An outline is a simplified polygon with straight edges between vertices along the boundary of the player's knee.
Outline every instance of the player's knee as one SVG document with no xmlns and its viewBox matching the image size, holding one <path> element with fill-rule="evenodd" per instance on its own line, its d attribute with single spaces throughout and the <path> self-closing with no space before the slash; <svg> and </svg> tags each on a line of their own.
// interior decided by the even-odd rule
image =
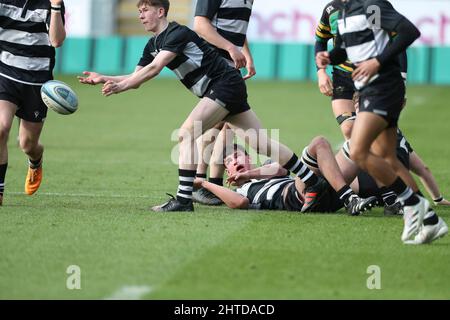
<svg viewBox="0 0 450 320">
<path fill-rule="evenodd" d="M 328 141 L 325 137 L 321 136 L 317 136 L 312 140 L 310 145 L 309 148 L 310 150 L 315 149 L 315 150 L 321 148 L 330 148 L 330 145 Z"/>
<path fill-rule="evenodd" d="M 190 130 L 190 128 L 181 128 L 178 133 L 178 141 L 180 144 L 183 143 L 195 143 L 196 138 L 194 135 L 194 134 L 193 130 Z"/>
<path fill-rule="evenodd" d="M 5 142 L 8 140 L 9 134 L 11 127 L 9 126 L 2 126 L 4 125 L 0 126 L 0 142 L 4 143 Z"/>
<path fill-rule="evenodd" d="M 356 147 L 352 146 L 351 150 L 350 151 L 350 158 L 362 169 L 366 169 L 366 164 L 368 156 L 368 153 Z"/>
<path fill-rule="evenodd" d="M 349 120 L 342 123 L 341 128 L 341 130 L 343 134 L 346 139 L 350 139 L 354 121 Z"/>
</svg>

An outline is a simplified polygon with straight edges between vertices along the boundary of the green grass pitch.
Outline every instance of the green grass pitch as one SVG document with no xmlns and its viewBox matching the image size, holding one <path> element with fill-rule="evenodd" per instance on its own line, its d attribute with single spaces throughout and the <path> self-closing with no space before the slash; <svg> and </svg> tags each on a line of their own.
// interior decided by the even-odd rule
<svg viewBox="0 0 450 320">
<path fill-rule="evenodd" d="M 45 148 L 43 185 L 36 195 L 30 197 L 22 194 L 27 165 L 25 157 L 16 144 L 17 125 L 11 132 L 9 144 L 9 165 L 4 203 L 0 210 L 0 299 L 104 299 L 137 287 L 144 290 L 135 297 L 146 299 L 450 299 L 450 236 L 429 245 L 411 247 L 403 245 L 400 239 L 403 224 L 401 217 L 384 217 L 380 208 L 359 217 L 350 217 L 344 214 L 298 214 L 278 212 L 237 211 L 196 205 L 194 213 L 155 214 L 147 209 L 168 199 L 164 192 L 175 192 L 177 184 L 177 166 L 170 161 L 170 153 L 176 142 L 171 140 L 172 131 L 179 127 L 198 100 L 174 80 L 158 80 L 145 84 L 138 90 L 106 98 L 100 95 L 100 87 L 80 86 L 74 77 L 57 77 L 73 86 L 80 98 L 79 110 L 71 116 L 60 116 L 50 110 L 42 138 Z M 325 135 L 336 147 L 343 141 L 332 114 L 329 99 L 321 96 L 314 83 L 248 81 L 250 102 L 266 128 L 280 128 L 280 139 L 298 153 L 316 135 Z M 431 168 L 445 196 L 450 197 L 449 101 L 450 93 L 448 87 L 415 86 L 408 89 L 408 105 L 402 116 L 401 127 L 413 146 Z M 81 268 L 81 290 L 70 290 L 66 288 L 67 267 L 75 264 Z M 366 283 L 371 274 L 366 271 L 373 264 L 381 269 L 381 290 L 368 290 Z M 437 208 L 439 214 L 450 224 L 450 208 Z"/>
</svg>

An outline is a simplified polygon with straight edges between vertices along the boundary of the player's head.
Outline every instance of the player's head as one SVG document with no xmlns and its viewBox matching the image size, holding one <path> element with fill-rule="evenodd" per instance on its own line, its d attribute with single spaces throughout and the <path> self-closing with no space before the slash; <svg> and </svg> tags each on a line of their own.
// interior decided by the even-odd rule
<svg viewBox="0 0 450 320">
<path fill-rule="evenodd" d="M 166 18 L 170 7 L 170 3 L 169 0 L 139 0 L 137 5 L 139 12 L 139 18 L 144 25 L 145 31 L 154 31 L 159 21 L 160 20 Z"/>
<path fill-rule="evenodd" d="M 246 171 L 251 169 L 251 161 L 250 157 L 246 151 L 245 148 L 238 144 L 234 144 L 231 148 L 229 146 L 225 148 L 223 153 L 224 157 L 224 164 L 226 171 L 228 175 L 232 175 L 237 173 Z"/>
</svg>

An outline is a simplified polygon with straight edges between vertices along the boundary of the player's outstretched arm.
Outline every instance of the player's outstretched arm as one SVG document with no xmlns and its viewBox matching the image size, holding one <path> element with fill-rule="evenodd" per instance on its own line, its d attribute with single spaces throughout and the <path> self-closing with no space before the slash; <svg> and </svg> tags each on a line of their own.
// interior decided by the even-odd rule
<svg viewBox="0 0 450 320">
<path fill-rule="evenodd" d="M 126 79 L 132 75 L 109 76 L 98 73 L 91 71 L 83 71 L 83 76 L 77 76 L 78 79 L 80 83 L 85 84 L 94 85 L 106 83 L 108 81 L 113 81 L 117 82 L 122 81 Z M 143 67 L 138 67 L 141 68 Z"/>
<path fill-rule="evenodd" d="M 150 80 L 158 75 L 164 67 L 172 61 L 177 55 L 176 53 L 169 51 L 164 50 L 159 52 L 155 58 L 151 63 L 135 72 L 133 74 L 118 82 L 113 80 L 108 80 L 104 85 L 102 89 L 103 95 L 108 96 L 129 90 L 130 89 L 137 89 L 143 83 Z"/>
<path fill-rule="evenodd" d="M 208 190 L 213 193 L 225 203 L 229 208 L 234 209 L 247 209 L 249 205 L 249 199 L 227 188 L 211 183 L 207 181 L 202 181 L 202 187 Z"/>
<path fill-rule="evenodd" d="M 431 171 L 417 154 L 414 150 L 410 155 L 410 163 L 411 171 L 418 175 L 422 183 L 431 197 L 434 201 L 436 205 L 450 205 L 450 202 L 442 197 L 439 188 L 435 179 Z"/>
</svg>

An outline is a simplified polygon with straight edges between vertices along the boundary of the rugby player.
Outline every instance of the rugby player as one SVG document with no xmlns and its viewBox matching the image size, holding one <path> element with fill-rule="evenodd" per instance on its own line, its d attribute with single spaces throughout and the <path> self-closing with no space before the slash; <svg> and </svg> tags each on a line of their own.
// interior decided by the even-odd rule
<svg viewBox="0 0 450 320">
<path fill-rule="evenodd" d="M 187 27 L 168 21 L 167 16 L 170 4 L 168 0 L 140 0 L 137 5 L 140 19 L 146 31 L 152 32 L 154 36 L 149 39 L 134 73 L 120 76 L 107 76 L 85 70 L 84 76 L 78 77 L 81 83 L 94 85 L 103 83 L 102 93 L 106 96 L 123 92 L 127 90 L 137 88 L 145 82 L 156 77 L 165 66 L 172 70 L 186 87 L 201 99 L 192 111 L 181 127 L 179 135 L 179 184 L 176 197 L 159 206 L 152 207 L 153 211 L 193 211 L 192 197 L 193 185 L 196 172 L 196 166 L 193 161 L 196 150 L 195 141 L 202 133 L 224 120 L 245 135 L 246 131 L 252 129 L 259 133 L 257 139 L 250 139 L 251 148 L 264 152 L 269 156 L 277 151 L 284 168 L 294 173 L 305 183 L 307 192 L 310 196 L 303 206 L 305 210 L 314 205 L 322 190 L 322 185 L 316 175 L 287 147 L 268 138 L 261 129 L 260 121 L 250 107 L 247 101 L 246 85 L 239 71 L 231 66 L 208 43 Z M 202 123 L 202 130 L 194 130 L 194 122 Z"/>
<path fill-rule="evenodd" d="M 406 50 L 420 35 L 419 30 L 407 19 L 396 11 L 387 0 L 341 0 L 343 7 L 339 12 L 336 45 L 331 52 L 319 52 L 316 56 L 316 61 L 319 68 L 325 68 L 328 64 L 338 65 L 348 60 L 358 67 L 351 73 L 355 86 L 360 92 L 360 111 L 357 116 L 351 133 L 351 159 L 355 161 L 357 165 L 386 186 L 388 190 L 397 195 L 404 204 L 404 227 L 401 238 L 404 243 L 414 242 L 415 237 L 423 226 L 434 225 L 439 221 L 436 214 L 428 212 L 429 206 L 428 200 L 415 194 L 412 189 L 405 184 L 405 177 L 412 180 L 410 173 L 400 165 L 395 152 L 398 119 L 404 102 L 405 88 L 401 74 L 398 59 L 398 55 Z M 392 40 L 390 35 L 396 32 L 396 37 Z"/>
<path fill-rule="evenodd" d="M 228 177 L 227 181 L 231 184 L 240 187 L 235 191 L 213 184 L 207 181 L 202 181 L 201 185 L 215 194 L 224 201 L 227 206 L 234 209 L 256 209 L 310 212 L 335 212 L 344 206 L 349 214 L 356 215 L 368 210 L 376 204 L 376 197 L 370 197 L 366 199 L 359 198 L 346 183 L 336 162 L 330 144 L 322 137 L 316 137 L 308 147 L 304 156 L 308 161 L 315 158 L 315 164 L 326 179 L 320 178 L 325 190 L 318 199 L 316 203 L 307 210 L 302 209 L 308 195 L 305 195 L 305 185 L 300 179 L 287 176 L 287 170 L 275 162 L 256 168 L 252 167 L 250 157 L 242 146 L 235 144 L 230 148 L 224 149 L 224 163 Z"/>
<path fill-rule="evenodd" d="M 196 5 L 193 30 L 209 43 L 217 48 L 219 54 L 227 60 L 229 64 L 237 69 L 245 67 L 247 72 L 243 80 L 247 80 L 256 74 L 253 58 L 248 44 L 246 34 L 251 14 L 253 4 L 254 0 L 198 0 Z M 217 138 L 216 134 L 222 129 L 223 122 L 215 126 L 215 130 L 209 130 L 197 140 L 197 144 L 200 157 L 200 161 L 197 167 L 196 178 L 206 179 L 208 166 L 208 162 L 211 164 L 209 177 L 208 181 L 219 185 L 223 185 L 223 179 L 224 169 L 221 158 L 214 154 L 208 154 L 208 150 L 213 150 L 211 143 Z M 218 205 L 223 203 L 213 194 L 204 188 L 193 191 L 193 201 L 209 205 Z"/>
<path fill-rule="evenodd" d="M 53 69 L 55 65 L 55 47 L 61 46 L 66 36 L 64 25 L 64 5 L 62 0 L 38 0 L 30 1 L 20 0 L 14 1 L 0 0 L 0 127 L 0 205 L 2 205 L 6 172 L 8 165 L 8 156 L 7 141 L 15 115 L 20 119 L 18 142 L 21 149 L 28 157 L 28 171 L 25 181 L 25 193 L 30 196 L 37 191 L 41 184 L 43 172 L 42 166 L 44 147 L 39 141 L 48 109 L 41 99 L 40 90 L 43 84 L 47 81 L 53 79 Z"/>
</svg>

